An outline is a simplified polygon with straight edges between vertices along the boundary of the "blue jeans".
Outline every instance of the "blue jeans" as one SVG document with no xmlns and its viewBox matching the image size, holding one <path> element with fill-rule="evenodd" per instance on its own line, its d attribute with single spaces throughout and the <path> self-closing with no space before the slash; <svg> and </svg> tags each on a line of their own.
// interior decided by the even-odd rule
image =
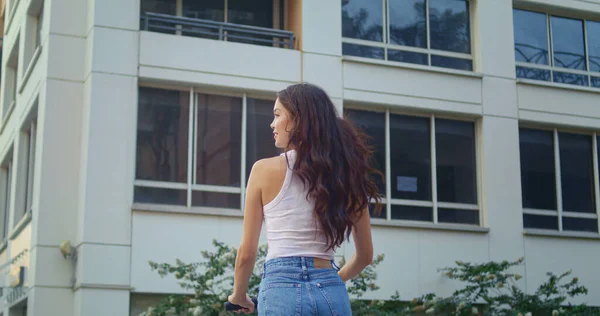
<svg viewBox="0 0 600 316">
<path fill-rule="evenodd" d="M 299 315 L 333 315 L 340 316 L 351 315 L 350 302 L 346 287 L 334 268 L 315 268 L 313 258 L 301 257 L 273 258 L 264 263 L 263 277 L 259 288 L 258 307 L 258 315 L 276 315 Z"/>
</svg>

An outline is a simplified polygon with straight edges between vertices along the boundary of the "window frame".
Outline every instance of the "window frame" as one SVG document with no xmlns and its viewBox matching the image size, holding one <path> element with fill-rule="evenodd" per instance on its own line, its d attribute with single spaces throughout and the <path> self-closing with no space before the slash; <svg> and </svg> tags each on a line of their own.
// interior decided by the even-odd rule
<svg viewBox="0 0 600 316">
<path fill-rule="evenodd" d="M 419 111 L 409 111 L 387 107 L 376 107 L 355 105 L 344 105 L 344 109 L 373 112 L 384 114 L 385 120 L 384 130 L 385 138 L 385 166 L 383 171 L 385 179 L 385 195 L 380 201 L 384 204 L 382 210 L 386 214 L 385 218 L 371 218 L 376 223 L 395 224 L 393 223 L 424 226 L 430 225 L 452 227 L 479 228 L 483 228 L 485 224 L 483 215 L 482 194 L 481 149 L 479 132 L 481 128 L 480 120 L 463 116 L 437 113 L 427 113 Z M 430 137 L 429 142 L 431 158 L 430 164 L 431 172 L 431 201 L 395 199 L 391 198 L 392 193 L 391 170 L 391 142 L 390 115 L 402 115 L 429 119 L 429 129 Z M 437 162 L 436 147 L 435 122 L 436 118 L 473 123 L 474 127 L 475 178 L 475 184 L 477 203 L 475 204 L 447 202 L 442 202 L 438 201 L 437 190 Z M 391 211 L 392 205 L 426 207 L 431 207 L 433 214 L 433 221 L 400 220 L 391 218 Z M 474 211 L 478 212 L 479 224 L 455 223 L 438 222 L 439 208 L 449 208 L 459 210 Z"/>
<path fill-rule="evenodd" d="M 246 173 L 247 155 L 247 102 L 248 98 L 272 101 L 274 102 L 274 98 L 270 98 L 264 94 L 248 92 L 240 92 L 198 87 L 177 87 L 160 84 L 145 83 L 139 85 L 138 88 L 150 88 L 185 92 L 189 94 L 189 114 L 187 170 L 186 183 L 163 181 L 134 179 L 134 187 L 146 187 L 164 189 L 186 190 L 186 205 L 176 205 L 134 202 L 134 209 L 163 211 L 169 208 L 184 211 L 192 211 L 220 215 L 235 215 L 244 213 L 245 190 L 247 186 Z M 198 125 L 196 121 L 198 102 L 198 94 L 203 94 L 238 98 L 242 98 L 241 113 L 241 124 L 240 153 L 240 187 L 200 184 L 194 184 L 196 176 L 197 150 Z M 240 209 L 206 206 L 192 206 L 192 192 L 201 192 L 235 194 L 240 194 Z M 138 101 L 136 106 L 140 107 Z"/>
<path fill-rule="evenodd" d="M 288 0 L 272 0 L 273 12 L 272 20 L 273 24 L 272 29 L 283 29 L 287 22 L 286 14 L 285 14 L 288 4 Z M 175 10 L 176 14 L 174 16 L 183 17 L 183 4 L 184 0 L 174 0 L 176 9 Z M 229 0 L 219 0 L 223 2 L 224 7 L 223 18 L 224 18 L 222 22 L 227 23 L 232 23 L 228 21 L 228 16 Z M 279 12 L 275 10 L 279 8 Z M 141 14 L 145 14 L 142 11 Z M 283 21 L 281 20 L 283 17 Z"/>
<path fill-rule="evenodd" d="M 0 236 L 0 242 L 4 246 L 9 238 L 11 229 L 10 218 L 13 201 L 13 193 L 15 189 L 13 185 L 14 169 L 14 154 L 12 146 L 5 155 L 0 167 L 0 171 L 3 177 L 7 177 L 0 183 L 0 189 L 4 192 L 0 193 L 3 199 L 0 203 L 1 210 L 0 215 L 3 219 L 0 223 L 2 226 L 3 232 Z"/>
<path fill-rule="evenodd" d="M 598 143 L 600 140 L 600 132 L 592 131 L 584 131 L 571 128 L 566 128 L 550 127 L 532 123 L 533 124 L 519 124 L 519 129 L 523 128 L 549 132 L 552 132 L 553 144 L 555 183 L 557 210 L 546 210 L 542 209 L 526 208 L 521 205 L 523 215 L 528 215 L 555 216 L 558 222 L 557 229 L 532 228 L 526 227 L 523 223 L 523 229 L 527 231 L 536 231 L 561 234 L 600 236 L 600 177 L 599 175 L 600 167 L 598 159 L 599 152 Z M 591 136 L 592 146 L 592 157 L 594 193 L 595 203 L 594 201 L 595 213 L 571 212 L 567 212 L 563 211 L 562 194 L 562 180 L 560 154 L 560 146 L 559 133 L 565 133 Z M 563 217 L 574 218 L 597 219 L 599 229 L 595 232 L 576 230 L 564 230 L 562 222 Z"/>
<path fill-rule="evenodd" d="M 595 72 L 590 70 L 590 62 L 588 46 L 588 21 L 600 23 L 600 19 L 595 19 L 581 15 L 578 16 L 553 10 L 546 10 L 542 11 L 527 7 L 517 6 L 512 9 L 513 17 L 515 10 L 530 12 L 544 15 L 546 24 L 546 48 L 548 52 L 548 65 L 529 63 L 515 60 L 515 70 L 519 67 L 538 70 L 549 71 L 550 79 L 549 81 L 527 78 L 516 77 L 517 80 L 524 81 L 522 80 L 548 83 L 554 85 L 558 85 L 570 87 L 590 88 L 595 90 L 600 88 L 592 85 L 592 77 L 600 78 L 600 72 Z M 552 28 L 552 17 L 572 19 L 583 22 L 583 34 L 585 61 L 586 70 L 579 70 L 554 66 L 554 42 Z M 557 82 L 554 79 L 554 72 L 586 76 L 588 85 L 579 85 Z M 513 38 L 513 52 L 516 43 Z"/>
<path fill-rule="evenodd" d="M 20 92 L 19 88 L 19 84 L 21 77 L 19 67 L 22 62 L 20 54 L 21 53 L 20 44 L 22 34 L 18 33 L 14 42 L 8 51 L 8 56 L 6 60 L 6 64 L 4 68 L 5 72 L 5 79 L 2 83 L 4 92 L 2 96 L 1 118 L 0 121 L 1 126 L 0 129 L 0 133 L 2 133 L 7 122 L 15 108 L 18 96 Z"/>
<path fill-rule="evenodd" d="M 390 0 L 380 0 L 382 3 L 382 42 L 371 41 L 367 40 L 344 37 L 342 36 L 342 44 L 352 44 L 379 48 L 383 48 L 384 52 L 383 60 L 365 57 L 341 54 L 346 58 L 354 58 L 365 61 L 380 61 L 400 65 L 406 65 L 412 67 L 422 67 L 471 73 L 477 72 L 477 67 L 474 56 L 475 56 L 476 45 L 474 45 L 474 41 L 473 22 L 475 17 L 473 12 L 475 7 L 472 0 L 464 0 L 468 5 L 470 54 L 439 50 L 430 48 L 431 45 L 429 4 L 430 0 L 425 0 L 426 38 L 427 48 L 423 48 L 393 44 L 390 41 L 389 23 L 390 19 Z M 389 60 L 388 57 L 388 49 L 412 53 L 426 54 L 428 63 L 427 65 Z M 453 68 L 436 66 L 432 65 L 432 54 L 438 56 L 470 60 L 472 65 L 472 70 L 468 70 Z"/>
</svg>

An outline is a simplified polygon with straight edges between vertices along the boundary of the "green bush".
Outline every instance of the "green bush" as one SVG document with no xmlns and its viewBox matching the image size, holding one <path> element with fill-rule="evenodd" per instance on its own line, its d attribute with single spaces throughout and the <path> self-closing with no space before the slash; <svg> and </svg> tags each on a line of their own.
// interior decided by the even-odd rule
<svg viewBox="0 0 600 316">
<path fill-rule="evenodd" d="M 573 306 L 566 301 L 578 295 L 587 294 L 587 289 L 579 284 L 577 278 L 565 279 L 571 275 L 570 271 L 560 275 L 548 274 L 549 279 L 533 293 L 528 294 L 519 289 L 517 282 L 522 276 L 508 272 L 512 267 L 522 264 L 523 258 L 513 262 L 506 261 L 478 264 L 456 261 L 456 267 L 449 267 L 438 270 L 444 277 L 464 282 L 465 286 L 448 297 L 439 297 L 432 293 L 407 301 L 402 300 L 397 292 L 387 300 L 363 300 L 364 293 L 378 290 L 376 268 L 385 258 L 380 254 L 360 275 L 348 282 L 347 287 L 354 315 L 498 315 L 503 316 L 572 315 L 600 315 L 600 310 L 588 307 L 584 304 Z M 177 259 L 175 264 L 149 262 L 151 268 L 161 276 L 172 275 L 177 279 L 181 287 L 192 291 L 193 295 L 170 295 L 140 315 L 147 316 L 180 315 L 190 316 L 207 315 L 225 315 L 223 304 L 233 289 L 233 274 L 237 250 L 213 239 L 214 252 L 202 251 L 202 261 L 195 263 L 185 263 Z M 266 244 L 258 248 L 256 268 L 250 279 L 248 294 L 257 297 L 262 267 L 266 256 Z M 341 261 L 338 265 L 343 266 L 345 262 Z"/>
</svg>

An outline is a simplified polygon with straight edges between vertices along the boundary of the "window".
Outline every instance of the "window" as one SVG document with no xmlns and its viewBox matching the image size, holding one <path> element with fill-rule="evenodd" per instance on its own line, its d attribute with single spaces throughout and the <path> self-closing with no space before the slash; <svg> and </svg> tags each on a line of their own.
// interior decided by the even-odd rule
<svg viewBox="0 0 600 316">
<path fill-rule="evenodd" d="M 11 178 L 12 180 L 12 172 L 13 168 L 12 161 L 12 150 L 10 150 L 5 160 L 0 167 L 0 221 L 0 242 L 6 239 L 8 235 L 9 221 L 10 207 L 11 203 L 12 185 Z"/>
<path fill-rule="evenodd" d="M 537 12 L 514 9 L 514 25 L 516 72 L 518 78 L 530 79 L 574 85 L 600 88 L 600 22 L 556 16 Z"/>
<path fill-rule="evenodd" d="M 289 45 L 294 34 L 286 32 L 265 31 L 265 29 L 284 29 L 284 14 L 285 0 L 257 0 L 253 1 L 239 0 L 211 0 L 207 1 L 187 0 L 142 0 L 141 6 L 142 22 L 142 29 L 159 32 L 221 40 L 271 46 Z M 219 24 L 213 22 L 218 22 L 235 24 L 241 26 Z M 249 28 L 243 26 L 259 27 L 264 29 Z M 169 16 L 154 16 L 155 13 Z M 182 19 L 176 17 L 188 18 Z"/>
<path fill-rule="evenodd" d="M 139 94 L 135 198 L 136 203 L 166 204 L 193 207 L 204 207 L 234 209 L 241 209 L 245 185 L 253 163 L 258 159 L 275 156 L 279 153 L 275 147 L 270 126 L 274 101 L 250 97 L 244 94 L 238 96 L 200 93 L 140 87 Z"/>
<path fill-rule="evenodd" d="M 598 233 L 597 199 L 598 193 L 598 184 L 597 180 L 598 168 L 594 162 L 598 160 L 597 154 L 598 142 L 597 135 L 576 134 L 564 132 L 557 130 L 540 130 L 521 127 L 520 134 L 521 169 L 524 228 L 543 229 L 561 231 L 573 231 Z"/>
<path fill-rule="evenodd" d="M 440 223 L 480 225 L 480 221 L 477 191 L 475 140 L 475 122 L 443 119 L 434 116 L 426 117 L 410 116 L 392 113 L 388 110 L 384 112 L 375 112 L 349 109 L 345 109 L 345 115 L 370 136 L 375 153 L 375 163 L 379 170 L 386 175 L 386 182 L 379 184 L 381 193 L 385 196 L 386 210 L 379 217 L 384 219 Z"/>
<path fill-rule="evenodd" d="M 13 47 L 8 58 L 5 77 L 6 81 L 4 83 L 4 97 L 2 109 L 2 119 L 6 120 L 14 108 L 16 104 L 18 82 L 19 54 L 19 38 L 17 35 L 17 38 L 13 44 Z"/>
<path fill-rule="evenodd" d="M 23 89 L 41 53 L 43 17 L 44 1 L 40 0 L 32 0 L 29 4 L 27 11 L 24 35 L 23 58 L 24 63 L 21 70 L 22 74 L 20 85 L 20 89 Z"/>
<path fill-rule="evenodd" d="M 35 119 L 29 119 L 24 123 L 20 139 L 17 173 L 17 187 L 15 209 L 15 217 L 14 224 L 16 225 L 27 213 L 31 211 L 33 194 L 33 180 L 35 160 L 36 132 L 36 123 Z M 37 110 L 37 105 L 33 107 Z"/>
<path fill-rule="evenodd" d="M 343 38 L 342 51 L 343 55 L 369 58 L 399 62 L 471 71 L 473 67 L 471 51 L 470 14 L 470 4 L 468 0 L 385 0 L 381 1 L 365 0 L 343 0 L 342 5 L 342 34 Z"/>
</svg>

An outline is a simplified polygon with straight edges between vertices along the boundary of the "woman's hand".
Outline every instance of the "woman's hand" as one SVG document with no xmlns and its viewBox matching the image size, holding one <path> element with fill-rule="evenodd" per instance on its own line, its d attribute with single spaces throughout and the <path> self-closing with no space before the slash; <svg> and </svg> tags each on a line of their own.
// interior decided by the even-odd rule
<svg viewBox="0 0 600 316">
<path fill-rule="evenodd" d="M 228 297 L 228 301 L 233 304 L 238 305 L 243 307 L 243 309 L 240 309 L 234 312 L 239 314 L 240 312 L 249 313 L 253 313 L 255 308 L 254 302 L 250 298 L 247 293 L 243 296 L 237 295 L 234 293 Z"/>
</svg>

